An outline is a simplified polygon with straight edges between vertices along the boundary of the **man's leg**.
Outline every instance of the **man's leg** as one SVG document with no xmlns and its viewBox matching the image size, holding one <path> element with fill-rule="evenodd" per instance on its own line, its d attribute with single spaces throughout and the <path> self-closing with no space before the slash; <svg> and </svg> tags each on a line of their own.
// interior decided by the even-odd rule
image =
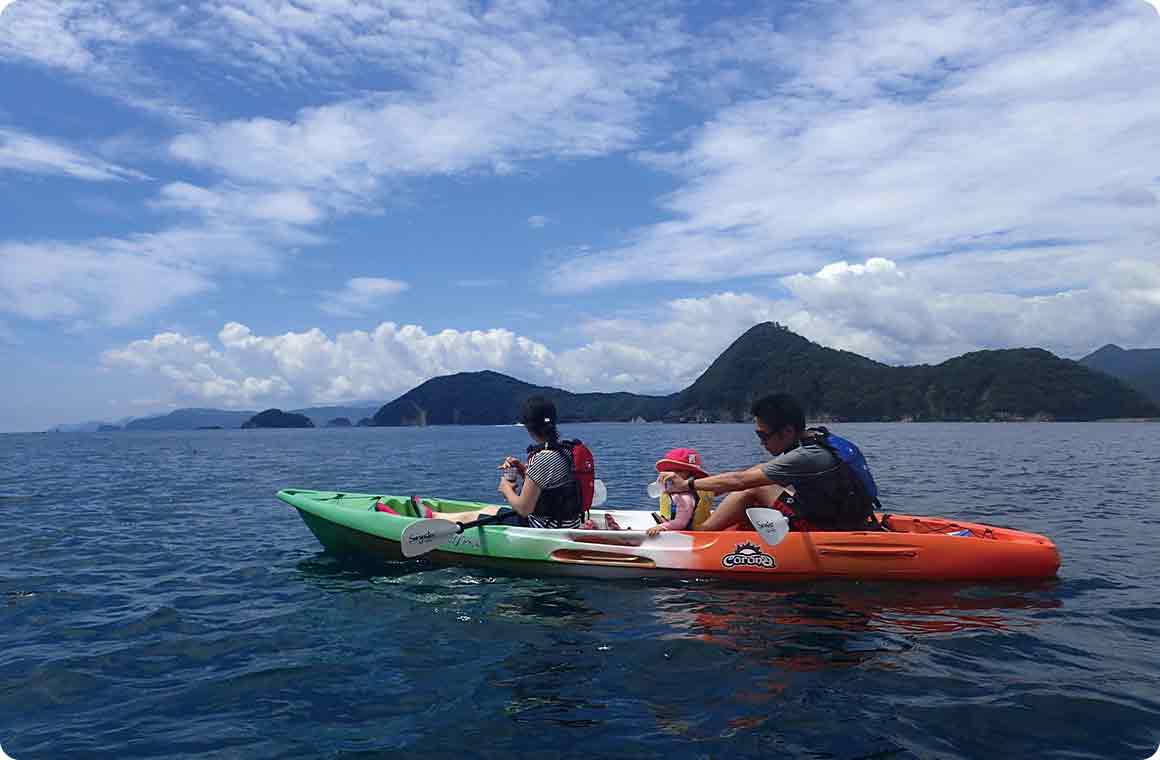
<svg viewBox="0 0 1160 760">
<path fill-rule="evenodd" d="M 777 484 L 729 493 L 725 498 L 698 529 L 702 531 L 713 531 L 726 530 L 745 519 L 745 508 L 759 506 L 767 507 L 772 506 L 784 489 Z"/>
</svg>

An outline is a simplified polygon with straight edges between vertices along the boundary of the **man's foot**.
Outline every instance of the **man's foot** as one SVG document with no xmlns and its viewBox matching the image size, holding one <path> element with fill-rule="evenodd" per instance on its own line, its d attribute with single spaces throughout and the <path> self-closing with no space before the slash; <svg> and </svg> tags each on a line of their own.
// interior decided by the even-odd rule
<svg viewBox="0 0 1160 760">
<path fill-rule="evenodd" d="M 605 516 L 606 530 L 620 530 L 622 529 L 610 513 L 606 513 Z"/>
</svg>

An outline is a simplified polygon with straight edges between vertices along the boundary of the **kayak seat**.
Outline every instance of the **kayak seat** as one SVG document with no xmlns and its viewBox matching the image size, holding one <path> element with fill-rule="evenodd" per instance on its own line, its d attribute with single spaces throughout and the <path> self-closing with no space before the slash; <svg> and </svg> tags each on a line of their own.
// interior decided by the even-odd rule
<svg viewBox="0 0 1160 760">
<path fill-rule="evenodd" d="M 399 513 L 388 505 L 381 501 L 377 501 L 374 506 L 374 511 L 379 512 L 397 515 L 399 515 Z"/>
</svg>

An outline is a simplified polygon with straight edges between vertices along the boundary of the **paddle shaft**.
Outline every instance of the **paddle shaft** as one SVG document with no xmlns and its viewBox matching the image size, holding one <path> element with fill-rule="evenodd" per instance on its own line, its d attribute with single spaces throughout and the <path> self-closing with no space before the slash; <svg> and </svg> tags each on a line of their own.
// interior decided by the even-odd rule
<svg viewBox="0 0 1160 760">
<path fill-rule="evenodd" d="M 460 534 L 468 529 L 497 522 L 505 515 L 498 514 L 485 516 L 463 524 L 456 523 L 459 527 L 456 534 Z M 445 517 L 441 519 L 447 519 Z"/>
</svg>

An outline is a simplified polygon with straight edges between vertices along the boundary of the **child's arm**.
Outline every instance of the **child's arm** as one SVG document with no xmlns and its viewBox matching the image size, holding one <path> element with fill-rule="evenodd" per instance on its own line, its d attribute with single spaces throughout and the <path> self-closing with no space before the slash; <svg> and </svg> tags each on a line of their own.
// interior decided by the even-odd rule
<svg viewBox="0 0 1160 760">
<path fill-rule="evenodd" d="M 647 532 L 655 535 L 655 532 L 674 530 L 689 529 L 696 504 L 696 494 L 685 493 L 670 494 L 674 515 L 672 519 L 651 528 Z"/>
</svg>

